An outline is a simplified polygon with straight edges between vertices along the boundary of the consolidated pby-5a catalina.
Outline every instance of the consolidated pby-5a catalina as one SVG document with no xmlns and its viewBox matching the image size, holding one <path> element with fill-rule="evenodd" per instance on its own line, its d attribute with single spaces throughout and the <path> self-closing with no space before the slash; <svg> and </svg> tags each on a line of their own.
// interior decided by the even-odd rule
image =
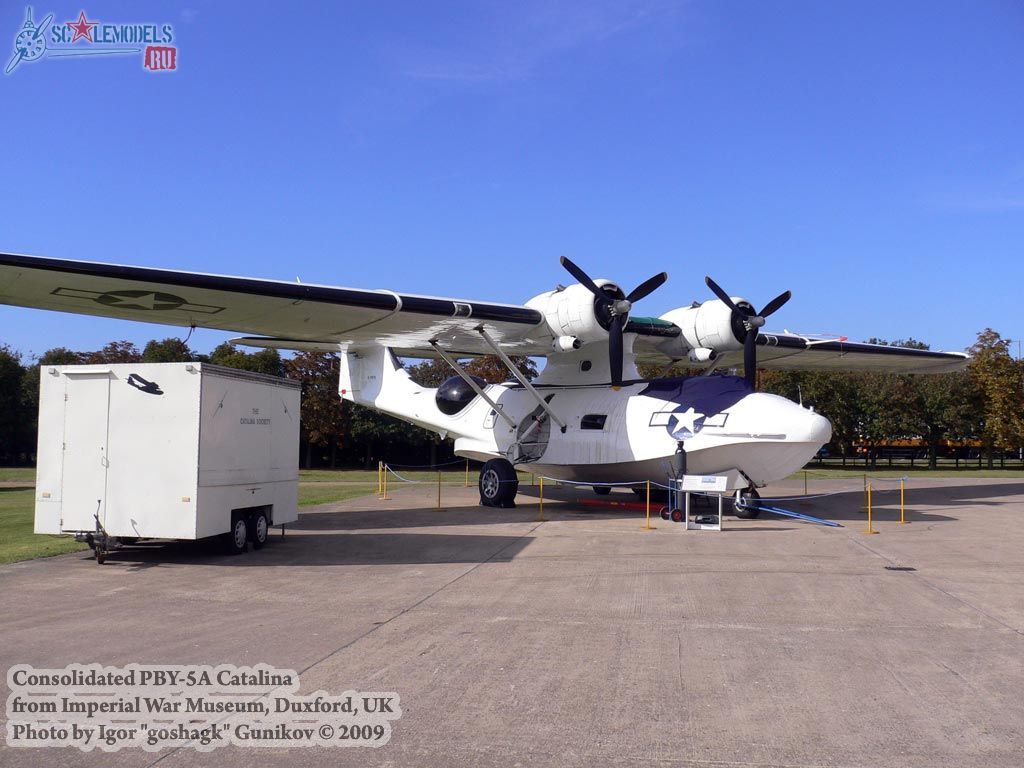
<svg viewBox="0 0 1024 768">
<path fill-rule="evenodd" d="M 831 425 L 825 417 L 785 398 L 756 391 L 756 369 L 815 369 L 934 373 L 957 370 L 966 365 L 967 355 L 762 331 L 766 319 L 790 300 L 788 290 L 757 311 L 749 301 L 728 295 L 709 277 L 705 281 L 716 298 L 674 309 L 657 318 L 633 316 L 633 305 L 663 284 L 668 276 L 661 272 L 628 293 L 609 279 L 594 280 L 564 256 L 561 263 L 578 282 L 539 294 L 522 305 L 445 298 L 0 253 L 0 303 L 194 328 L 208 328 L 248 334 L 232 341 L 253 347 L 336 352 L 340 358 L 340 396 L 452 438 L 456 455 L 482 461 L 479 486 L 484 506 L 512 506 L 517 490 L 516 467 L 526 465 L 536 474 L 586 484 L 664 482 L 678 472 L 726 475 L 737 494 L 737 513 L 756 516 L 756 489 L 800 469 L 831 439 Z M 421 387 L 405 372 L 400 358 L 443 358 L 454 374 L 437 389 Z M 495 354 L 509 370 L 509 382 L 491 385 L 467 373 L 461 360 Z M 636 362 L 704 369 L 700 376 L 641 378 Z M 534 381 L 524 377 L 509 356 L 545 357 L 546 365 Z M 716 374 L 742 364 L 744 376 Z"/>
</svg>

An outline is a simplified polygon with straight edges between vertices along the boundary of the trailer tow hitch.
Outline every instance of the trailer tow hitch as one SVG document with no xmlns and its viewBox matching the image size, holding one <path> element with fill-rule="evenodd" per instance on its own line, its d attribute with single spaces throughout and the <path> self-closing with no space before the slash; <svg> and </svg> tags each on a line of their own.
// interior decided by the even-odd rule
<svg viewBox="0 0 1024 768">
<path fill-rule="evenodd" d="M 92 542 L 95 558 L 98 565 L 102 565 L 105 561 L 107 555 L 111 548 L 117 546 L 116 538 L 108 535 L 101 523 L 97 512 L 93 515 L 96 523 L 96 530 L 92 536 Z M 98 500 L 98 508 L 100 503 Z"/>
</svg>

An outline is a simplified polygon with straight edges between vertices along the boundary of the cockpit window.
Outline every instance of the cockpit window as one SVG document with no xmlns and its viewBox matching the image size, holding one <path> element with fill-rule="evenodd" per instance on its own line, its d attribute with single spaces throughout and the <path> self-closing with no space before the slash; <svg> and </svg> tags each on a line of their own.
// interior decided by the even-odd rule
<svg viewBox="0 0 1024 768">
<path fill-rule="evenodd" d="M 588 430 L 603 430 L 605 426 L 607 415 L 603 414 L 586 414 L 581 419 L 581 429 Z"/>
</svg>

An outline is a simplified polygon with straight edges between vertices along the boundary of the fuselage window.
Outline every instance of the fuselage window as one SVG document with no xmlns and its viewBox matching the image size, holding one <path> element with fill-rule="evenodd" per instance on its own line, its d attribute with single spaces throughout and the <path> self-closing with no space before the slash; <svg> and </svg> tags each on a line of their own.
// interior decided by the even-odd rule
<svg viewBox="0 0 1024 768">
<path fill-rule="evenodd" d="M 588 430 L 603 430 L 606 422 L 607 416 L 603 414 L 590 414 L 582 416 L 581 420 L 581 429 Z"/>
</svg>

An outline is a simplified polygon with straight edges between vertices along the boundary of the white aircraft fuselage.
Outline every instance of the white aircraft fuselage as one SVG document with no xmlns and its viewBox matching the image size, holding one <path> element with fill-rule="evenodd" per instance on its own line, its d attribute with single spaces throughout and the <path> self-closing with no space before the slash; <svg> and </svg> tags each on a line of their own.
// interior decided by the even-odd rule
<svg viewBox="0 0 1024 768">
<path fill-rule="evenodd" d="M 439 408 L 437 390 L 417 385 L 387 349 L 343 353 L 339 388 L 343 398 L 366 405 L 453 438 L 456 455 L 483 461 L 499 456 L 540 475 L 586 483 L 664 483 L 673 473 L 673 459 L 680 441 L 685 447 L 688 474 L 728 474 L 733 489 L 759 486 L 786 477 L 806 464 L 831 437 L 831 425 L 825 417 L 777 395 L 753 392 L 742 378 L 734 376 L 704 376 L 642 380 L 630 361 L 624 386 L 617 390 L 605 384 L 580 382 L 580 378 L 607 379 L 607 363 L 602 353 L 589 356 L 579 351 L 548 358 L 549 364 L 533 384 L 536 392 L 565 426 L 564 432 L 526 388 L 518 383 L 485 385 L 484 392 L 509 419 L 502 418 L 484 398 L 466 390 L 464 405 L 450 415 Z M 571 373 L 574 384 L 560 381 Z"/>
</svg>

